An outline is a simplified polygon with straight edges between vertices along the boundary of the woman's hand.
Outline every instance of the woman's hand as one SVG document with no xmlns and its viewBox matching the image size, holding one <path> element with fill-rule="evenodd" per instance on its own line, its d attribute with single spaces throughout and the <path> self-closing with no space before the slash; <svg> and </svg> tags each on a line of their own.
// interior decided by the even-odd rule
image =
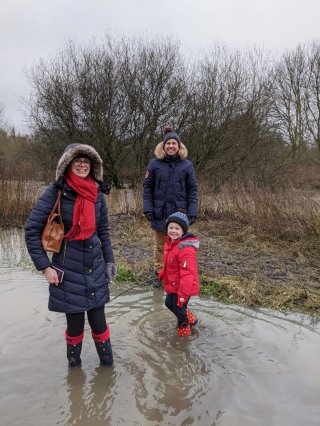
<svg viewBox="0 0 320 426">
<path fill-rule="evenodd" d="M 57 273 L 53 268 L 49 267 L 47 267 L 47 268 L 43 270 L 43 272 L 48 283 L 50 284 L 59 285 L 59 280 L 57 274 Z"/>
<path fill-rule="evenodd" d="M 107 278 L 109 283 L 111 283 L 115 280 L 117 273 L 117 268 L 115 264 L 110 262 L 109 262 L 107 263 L 106 264 L 106 272 Z"/>
</svg>

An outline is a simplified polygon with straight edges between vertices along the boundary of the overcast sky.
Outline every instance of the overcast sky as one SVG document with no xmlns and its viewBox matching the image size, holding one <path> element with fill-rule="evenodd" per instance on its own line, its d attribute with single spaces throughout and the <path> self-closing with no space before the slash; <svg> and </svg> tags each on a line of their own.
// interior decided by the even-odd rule
<svg viewBox="0 0 320 426">
<path fill-rule="evenodd" d="M 20 101 L 21 96 L 26 96 L 30 89 L 23 70 L 41 57 L 46 58 L 53 56 L 62 47 L 68 39 L 83 43 L 95 37 L 99 39 L 108 33 L 130 37 L 142 34 L 147 37 L 156 35 L 170 36 L 181 42 L 183 51 L 194 54 L 218 41 L 224 43 L 228 46 L 242 49 L 255 46 L 278 52 L 293 48 L 298 44 L 320 39 L 320 0 L 138 0 L 0 0 L 0 102 L 5 108 L 5 116 L 9 122 L 22 132 L 26 129 Z"/>
</svg>

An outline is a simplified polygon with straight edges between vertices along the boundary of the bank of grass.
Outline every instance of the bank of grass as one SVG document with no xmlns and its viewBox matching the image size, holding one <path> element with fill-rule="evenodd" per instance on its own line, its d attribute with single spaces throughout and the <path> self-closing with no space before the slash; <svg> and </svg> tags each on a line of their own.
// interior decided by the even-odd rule
<svg viewBox="0 0 320 426">
<path fill-rule="evenodd" d="M 320 247 L 316 237 L 306 245 L 303 239 L 288 241 L 271 236 L 268 239 L 265 233 L 257 234 L 251 226 L 232 220 L 200 220 L 192 230 L 201 236 L 199 259 L 200 294 L 203 297 L 209 297 L 227 304 L 235 304 L 248 307 L 262 307 L 287 312 L 300 312 L 312 315 L 319 315 L 320 309 L 320 276 L 318 282 L 315 277 L 320 258 Z M 119 225 L 112 232 L 112 236 L 117 262 L 120 267 L 121 274 L 116 278 L 119 284 L 126 283 L 128 287 L 135 284 L 139 287 L 151 286 L 152 276 L 152 234 L 149 228 L 149 224 L 142 218 L 133 218 L 129 220 L 124 218 Z M 268 278 L 258 271 L 259 256 L 270 256 L 274 259 L 280 258 L 285 259 L 294 256 L 300 269 L 294 278 L 285 277 L 283 281 Z M 244 256 L 251 268 L 256 263 L 257 272 L 252 274 L 236 273 L 232 276 L 218 273 L 213 266 L 217 256 L 216 250 L 218 246 L 220 250 L 220 259 L 227 255 L 236 265 L 238 257 Z M 215 246 L 211 246 L 211 239 L 216 240 Z M 313 274 L 312 283 L 310 274 Z M 248 266 L 244 260 L 244 266 Z"/>
<path fill-rule="evenodd" d="M 200 293 L 205 296 L 211 296 L 224 303 L 229 303 L 250 307 L 267 307 L 275 310 L 284 311 L 297 311 L 309 314 L 319 315 L 320 301 L 320 292 L 301 284 L 301 286 L 287 284 L 278 286 L 267 283 L 263 280 L 255 279 L 244 279 L 240 277 L 227 277 L 223 276 L 219 277 L 202 274 L 200 277 L 201 286 L 200 287 Z"/>
<path fill-rule="evenodd" d="M 135 284 L 141 287 L 152 284 L 152 275 L 150 265 L 145 263 L 146 262 L 131 263 L 121 258 L 117 264 L 117 269 L 116 284 L 128 284 L 132 285 Z"/>
<path fill-rule="evenodd" d="M 199 277 L 200 279 L 200 296 L 205 297 L 211 297 L 220 302 L 227 304 L 234 304 L 247 307 L 263 307 L 285 312 L 299 312 L 311 315 L 319 316 L 320 302 L 320 292 L 311 288 L 307 288 L 303 283 L 300 287 L 296 285 L 284 284 L 277 286 L 258 279 L 245 279 L 241 277 L 215 276 L 210 276 L 202 272 Z M 139 287 L 151 286 L 152 283 L 146 274 L 141 275 L 139 264 L 134 265 L 128 265 L 120 264 L 118 268 L 118 275 L 115 283 Z"/>
</svg>

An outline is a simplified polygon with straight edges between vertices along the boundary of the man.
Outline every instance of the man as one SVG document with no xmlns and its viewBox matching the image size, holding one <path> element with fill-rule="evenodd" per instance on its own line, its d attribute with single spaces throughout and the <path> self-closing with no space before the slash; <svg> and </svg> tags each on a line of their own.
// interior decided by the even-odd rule
<svg viewBox="0 0 320 426">
<path fill-rule="evenodd" d="M 164 131 L 164 140 L 157 145 L 154 153 L 156 158 L 151 160 L 148 166 L 143 186 L 143 210 L 145 216 L 150 223 L 154 233 L 154 272 L 155 274 L 153 283 L 154 287 L 158 287 L 162 284 L 158 279 L 158 274 L 162 268 L 163 262 L 163 254 L 164 238 L 166 235 L 166 221 L 167 217 L 177 211 L 183 211 L 188 215 L 189 223 L 192 224 L 195 220 L 197 216 L 198 204 L 198 186 L 193 166 L 191 162 L 186 159 L 188 154 L 186 147 L 181 141 L 179 135 L 168 126 Z"/>
</svg>

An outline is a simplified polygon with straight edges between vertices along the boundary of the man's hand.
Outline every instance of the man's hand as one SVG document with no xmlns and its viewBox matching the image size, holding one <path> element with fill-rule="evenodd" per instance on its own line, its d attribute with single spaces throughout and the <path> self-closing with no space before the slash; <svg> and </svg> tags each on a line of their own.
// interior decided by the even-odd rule
<svg viewBox="0 0 320 426">
<path fill-rule="evenodd" d="M 147 220 L 150 222 L 153 220 L 153 212 L 145 212 L 144 214 Z"/>
<path fill-rule="evenodd" d="M 194 216 L 188 216 L 189 225 L 191 225 L 196 221 L 196 217 Z"/>
</svg>

